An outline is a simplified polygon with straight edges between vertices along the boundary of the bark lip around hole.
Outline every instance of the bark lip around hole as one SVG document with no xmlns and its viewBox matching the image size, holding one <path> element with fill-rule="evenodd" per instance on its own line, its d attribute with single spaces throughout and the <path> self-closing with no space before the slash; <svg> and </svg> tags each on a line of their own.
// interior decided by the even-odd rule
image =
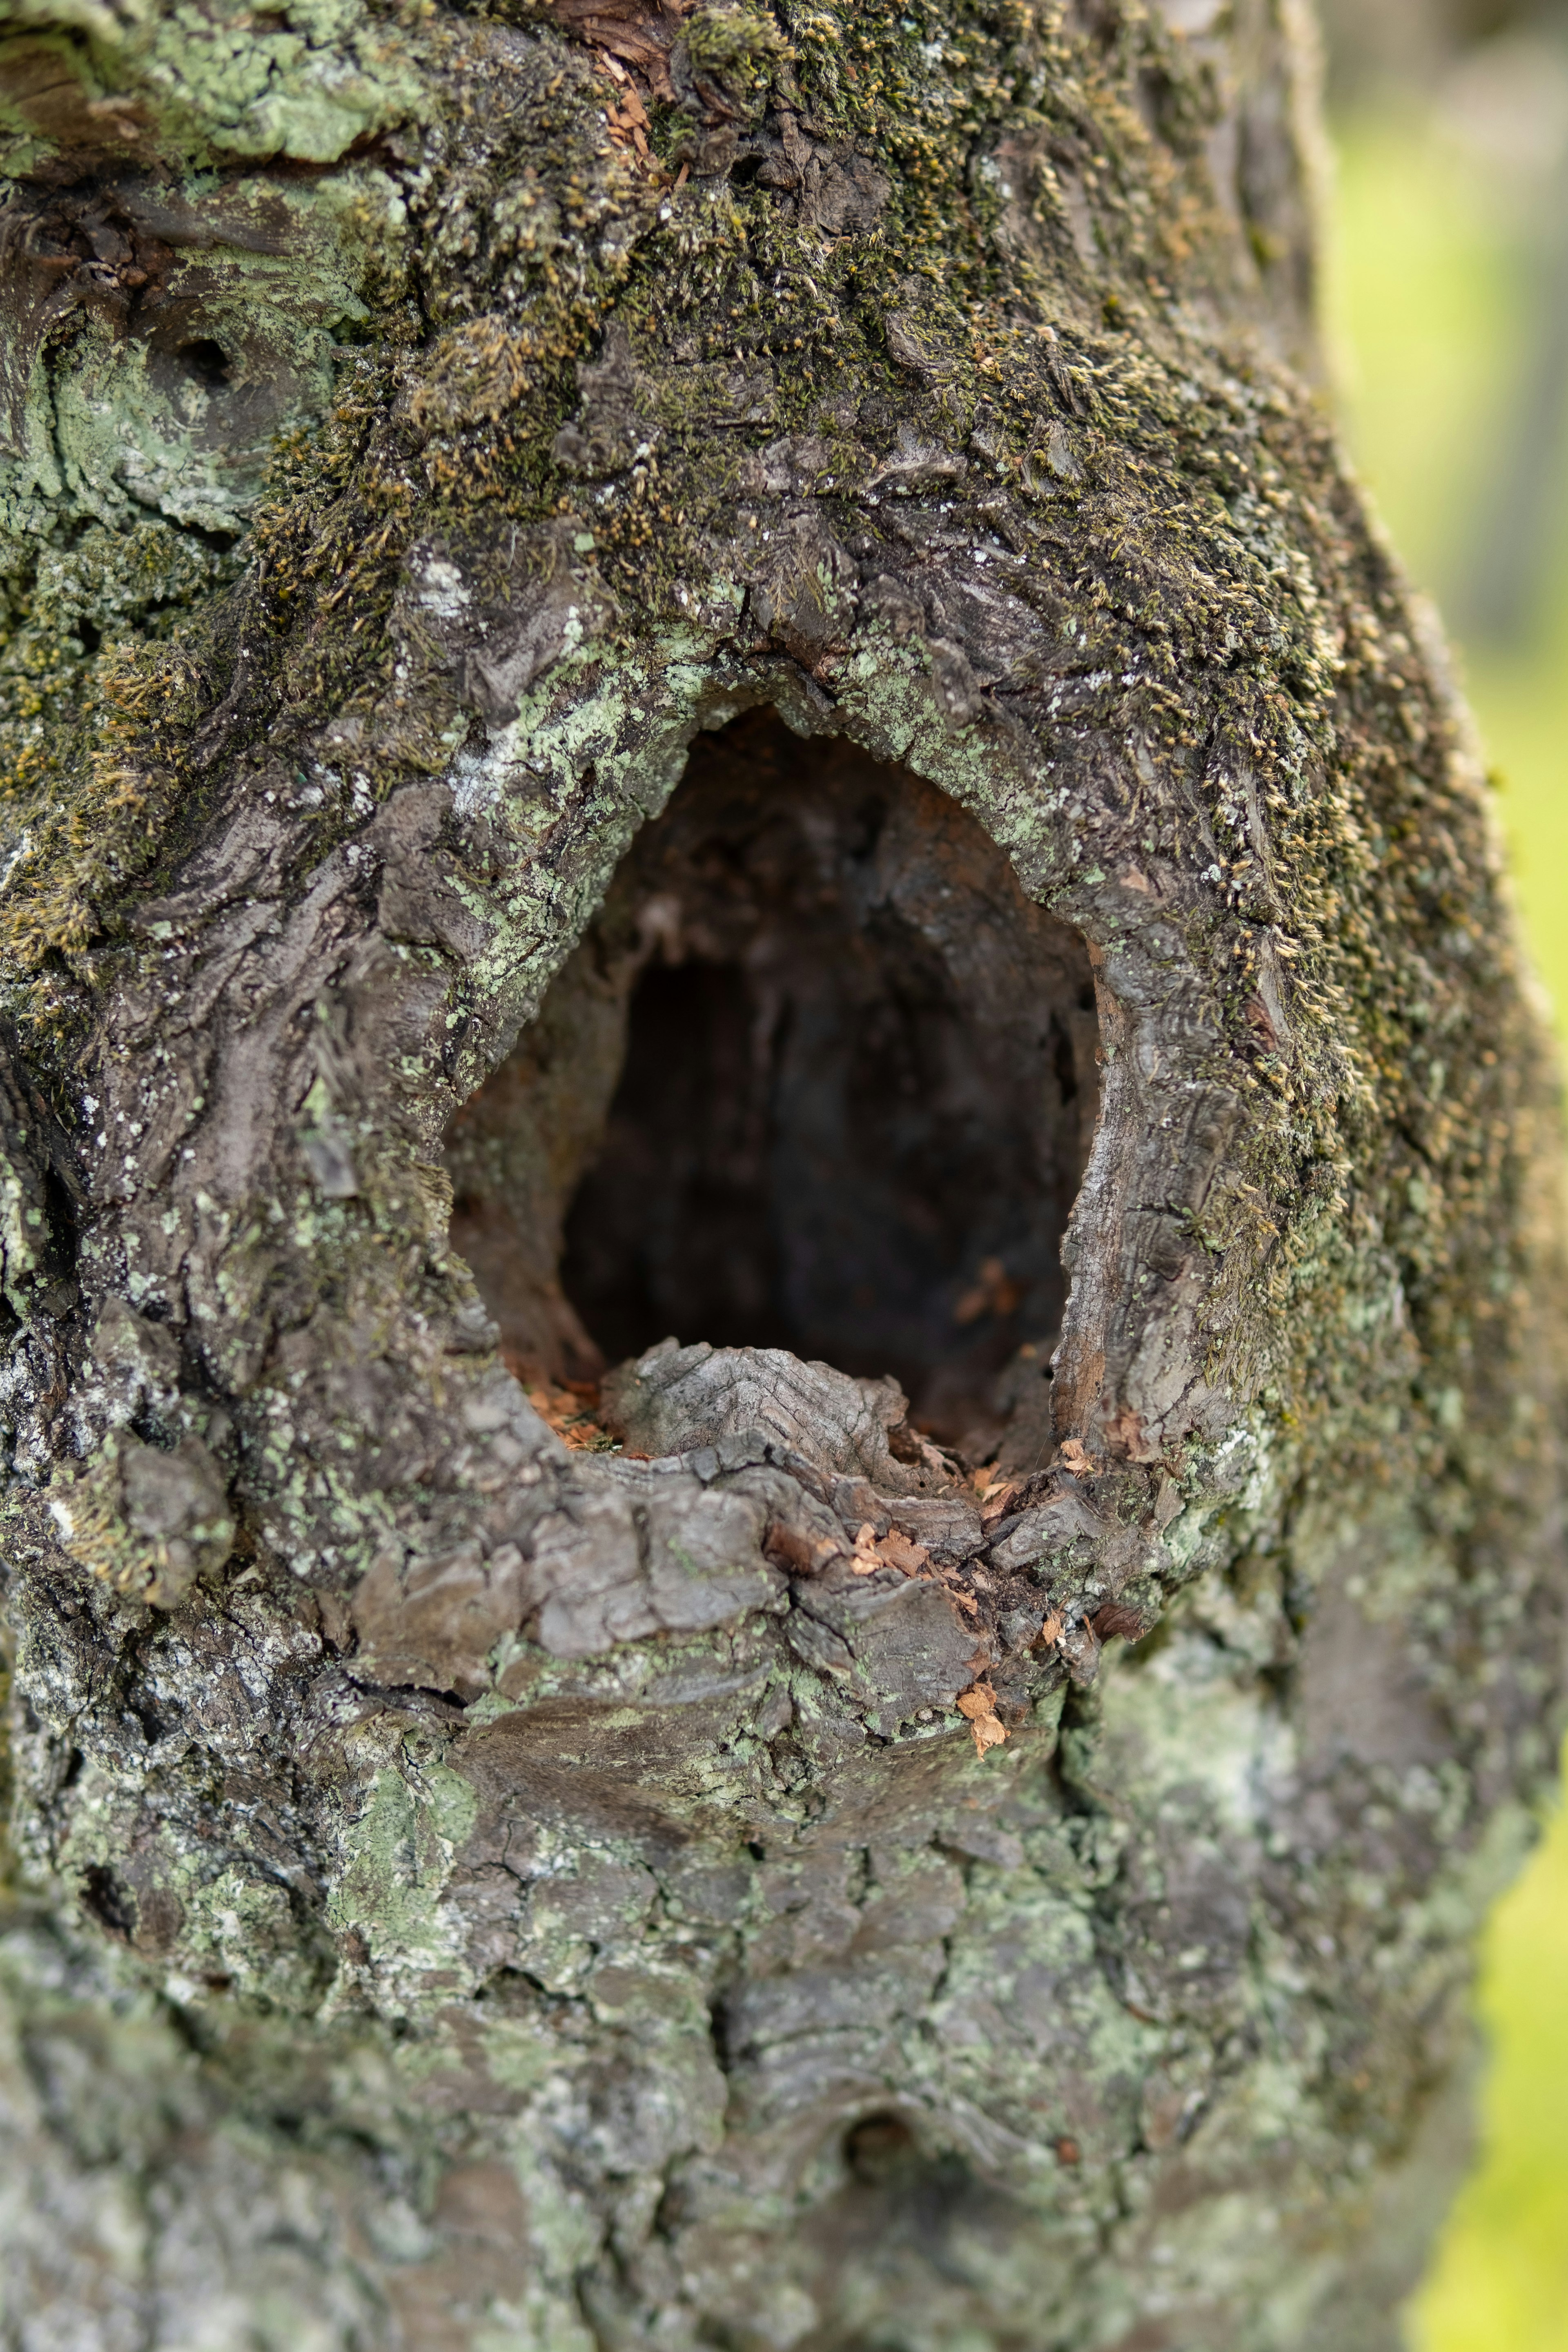
<svg viewBox="0 0 1568 2352">
<path fill-rule="evenodd" d="M 670 806 L 636 837 L 599 911 L 510 1055 L 452 1122 L 446 1144 L 455 1193 L 453 1243 L 469 1263 L 513 1368 L 529 1383 L 582 1383 L 667 1338 L 784 1349 L 859 1377 L 894 1376 L 923 1430 L 980 1460 L 1011 1422 L 1037 1461 L 1049 1430 L 1048 1366 L 1066 1306 L 1061 1243 L 1098 1117 L 1098 1025 L 1090 961 L 1081 937 L 1026 898 L 1004 853 L 955 802 L 912 774 L 877 762 L 843 739 L 799 739 L 769 709 L 698 740 Z"/>
</svg>

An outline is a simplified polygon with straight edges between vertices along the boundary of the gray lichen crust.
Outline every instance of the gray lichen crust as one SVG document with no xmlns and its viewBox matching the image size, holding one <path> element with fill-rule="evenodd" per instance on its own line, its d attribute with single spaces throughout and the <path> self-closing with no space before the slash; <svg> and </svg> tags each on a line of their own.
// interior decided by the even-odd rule
<svg viewBox="0 0 1568 2352">
<path fill-rule="evenodd" d="M 168 6 L 25 0 L 0 31 L 5 440 L 0 695 L 7 997 L 0 1131 L 12 1743 L 0 2335 L 16 2347 L 409 2347 L 518 2352 L 1218 2352 L 1383 2347 L 1464 2153 L 1464 1995 L 1473 1922 L 1516 1858 L 1554 1745 L 1562 1685 L 1561 1289 L 1553 1074 L 1518 964 L 1479 769 L 1433 639 L 1361 509 L 1311 387 L 1308 39 L 1293 4 L 750 5 Z M 809 768 L 846 740 L 910 810 L 943 795 L 1092 970 L 1102 1067 L 1049 1391 L 987 1491 L 908 1420 L 896 1382 L 685 1329 L 605 1384 L 602 1446 L 568 1446 L 529 1402 L 451 1233 L 445 1139 L 512 1055 L 705 734 L 771 708 Z"/>
</svg>

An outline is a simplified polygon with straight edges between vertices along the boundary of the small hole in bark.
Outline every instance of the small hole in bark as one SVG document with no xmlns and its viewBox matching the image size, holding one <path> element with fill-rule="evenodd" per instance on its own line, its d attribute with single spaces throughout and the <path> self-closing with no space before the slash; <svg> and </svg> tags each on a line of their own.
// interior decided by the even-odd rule
<svg viewBox="0 0 1568 2352">
<path fill-rule="evenodd" d="M 906 2168 L 917 2152 L 917 2141 L 909 2125 L 893 2114 L 879 2114 L 861 2119 L 846 2133 L 842 2149 L 847 2168 L 855 2178 L 868 2185 L 880 2185 L 896 2172 Z"/>
<path fill-rule="evenodd" d="M 1026 1390 L 1038 1391 L 1066 1302 L 1060 1240 L 1086 1160 L 1098 1104 L 1092 981 L 1082 939 L 1026 898 L 1004 854 L 953 801 L 913 775 L 879 764 L 843 740 L 802 742 L 768 711 L 698 740 L 670 807 L 634 841 L 595 920 L 511 1056 L 456 1118 L 447 1139 L 456 1196 L 452 1239 L 469 1262 L 515 1369 L 528 1379 L 582 1382 L 665 1338 L 784 1349 L 857 1375 L 894 1374 L 924 1429 L 972 1451 L 990 1445 Z"/>
<path fill-rule="evenodd" d="M 133 1901 L 107 1864 L 89 1864 L 82 1873 L 82 1906 L 108 1933 L 128 1941 L 133 1937 L 137 1925 Z"/>
<path fill-rule="evenodd" d="M 231 362 L 221 345 L 212 337 L 195 339 L 177 347 L 175 355 L 192 379 L 210 390 L 224 388 L 231 380 Z"/>
</svg>

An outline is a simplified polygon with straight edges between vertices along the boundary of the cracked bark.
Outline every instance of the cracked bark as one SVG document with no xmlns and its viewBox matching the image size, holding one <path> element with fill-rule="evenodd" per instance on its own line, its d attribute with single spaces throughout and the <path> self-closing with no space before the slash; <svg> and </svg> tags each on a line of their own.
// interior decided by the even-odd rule
<svg viewBox="0 0 1568 2352">
<path fill-rule="evenodd" d="M 1517 962 L 1477 765 L 1431 630 L 1365 523 L 1313 392 L 1308 32 L 1284 5 L 816 10 L 560 4 L 492 17 L 345 11 L 64 27 L 33 6 L 4 35 L 5 390 L 4 1258 L 12 1858 L 5 1893 L 2 2326 L 18 2348 L 271 2345 L 921 2352 L 1383 2346 L 1467 2151 L 1465 1993 L 1472 1924 L 1520 1852 L 1554 1743 L 1563 1673 L 1555 1081 Z"/>
</svg>

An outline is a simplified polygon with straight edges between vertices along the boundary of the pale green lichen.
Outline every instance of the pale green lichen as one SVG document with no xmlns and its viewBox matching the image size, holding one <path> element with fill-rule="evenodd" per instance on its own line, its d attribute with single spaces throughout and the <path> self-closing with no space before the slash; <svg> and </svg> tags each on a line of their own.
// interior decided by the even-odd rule
<svg viewBox="0 0 1568 2352">
<path fill-rule="evenodd" d="M 449 1996 L 464 1957 L 460 1922 L 439 1906 L 453 1856 L 471 1829 L 478 1801 L 472 1784 L 441 1763 L 426 1761 L 412 1767 L 384 1766 L 371 1781 L 363 1811 L 344 1828 L 342 1864 L 327 1908 L 328 1924 L 338 1933 L 363 1938 L 368 1958 L 389 1987 L 406 1988 L 413 1998 L 422 1977 L 437 1971 L 443 1996 Z"/>
<path fill-rule="evenodd" d="M 13 0 L 5 14 L 11 36 L 0 43 L 0 122 L 10 137 L 0 152 L 0 172 L 21 178 L 49 163 L 58 144 L 101 142 L 129 163 L 156 159 L 224 160 L 282 155 L 307 163 L 335 163 L 357 140 L 419 113 L 427 94 L 417 46 L 395 14 L 379 22 L 353 0 L 291 0 L 286 25 L 260 24 L 244 0 L 224 0 L 217 7 L 134 5 L 121 10 L 96 0 Z M 29 103 L 26 93 L 43 60 L 58 78 L 47 110 Z M 425 11 L 406 11 L 411 26 Z"/>
</svg>

